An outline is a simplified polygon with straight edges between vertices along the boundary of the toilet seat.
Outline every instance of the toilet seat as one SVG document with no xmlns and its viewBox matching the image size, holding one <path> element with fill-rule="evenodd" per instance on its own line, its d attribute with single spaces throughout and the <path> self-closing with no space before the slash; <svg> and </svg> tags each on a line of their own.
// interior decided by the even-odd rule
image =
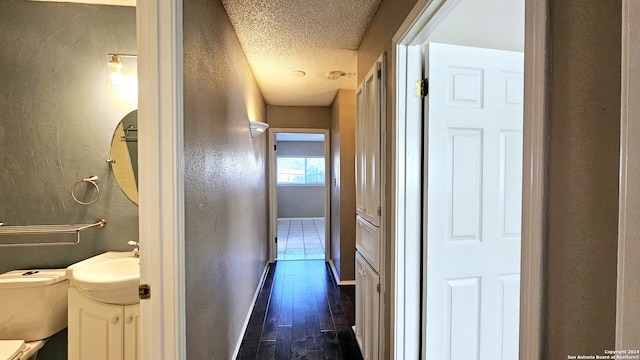
<svg viewBox="0 0 640 360">
<path fill-rule="evenodd" d="M 5 360 L 9 360 L 20 359 L 21 355 L 26 348 L 24 340 L 0 340 L 0 359 Z"/>
</svg>

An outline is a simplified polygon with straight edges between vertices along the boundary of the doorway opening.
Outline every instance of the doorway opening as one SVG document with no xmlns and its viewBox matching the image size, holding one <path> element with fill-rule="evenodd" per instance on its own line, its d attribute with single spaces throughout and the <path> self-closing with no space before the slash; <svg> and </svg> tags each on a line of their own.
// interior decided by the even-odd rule
<svg viewBox="0 0 640 360">
<path fill-rule="evenodd" d="M 273 260 L 327 260 L 327 238 L 329 222 L 329 196 L 328 185 L 329 181 L 328 130 L 312 130 L 270 129 L 270 186 L 272 249 Z"/>
<path fill-rule="evenodd" d="M 536 247 L 536 224 L 539 214 L 533 209 L 540 200 L 536 193 L 541 177 L 528 160 L 537 160 L 541 154 L 536 150 L 540 126 L 537 115 L 521 100 L 537 101 L 537 94 L 523 94 L 522 66 L 497 71 L 497 76 L 489 76 L 488 70 L 464 61 L 478 59 L 478 55 L 464 56 L 430 75 L 431 52 L 429 46 L 431 42 L 522 52 L 526 46 L 529 61 L 544 54 L 543 46 L 524 42 L 524 1 L 505 3 L 498 0 L 483 3 L 484 11 L 478 11 L 473 2 L 462 0 L 443 0 L 421 3 L 423 8 L 415 10 L 394 37 L 397 80 L 395 101 L 397 121 L 395 145 L 396 150 L 395 237 L 396 319 L 394 352 L 397 358 L 487 358 L 487 351 L 507 353 L 509 358 L 517 357 L 518 347 L 517 322 L 504 321 L 507 317 L 529 319 L 538 311 L 533 305 L 537 297 L 534 288 L 538 282 L 529 271 L 536 268 L 537 259 L 530 257 L 522 258 L 523 275 L 520 275 L 520 234 L 531 242 L 521 245 L 529 249 Z M 447 258 L 447 253 L 436 254 L 432 241 L 444 243 L 444 250 L 468 245 L 467 253 L 475 261 L 481 256 L 473 250 L 490 243 L 509 246 L 509 254 L 516 254 L 518 263 L 505 272 L 497 270 L 495 285 L 489 289 L 483 274 L 438 274 L 437 260 Z M 520 112 L 516 120 L 528 119 L 524 132 L 519 128 L 496 129 L 494 139 L 485 138 L 490 131 L 479 127 L 467 110 L 485 107 L 484 86 L 490 82 L 504 85 L 518 91 L 510 93 L 499 90 L 496 99 L 505 103 L 500 111 Z M 462 109 L 468 124 L 442 124 L 439 138 L 432 140 L 433 130 L 427 114 L 431 114 L 433 93 L 447 87 L 451 89 L 441 96 L 441 104 L 446 107 L 454 105 Z M 491 315 L 487 311 L 501 314 L 495 341 L 485 344 L 478 331 L 488 330 L 479 323 Z M 428 77 L 429 93 L 423 100 L 413 96 L 414 82 Z M 488 41 L 506 40 L 510 33 L 518 36 L 519 49 L 491 45 Z M 533 321 L 534 330 L 521 329 L 520 338 L 535 338 L 537 322 Z M 506 21 L 497 21 L 515 6 L 517 11 Z M 500 30 L 502 26 L 512 26 L 516 18 L 520 25 L 513 31 Z M 534 349 L 536 339 L 521 344 L 523 348 Z M 421 168 L 424 159 L 423 179 L 410 169 Z M 502 184 L 484 178 L 489 175 L 509 182 Z M 491 303 L 483 297 L 485 290 L 495 295 Z M 447 315 L 443 319 L 432 312 L 434 306 Z M 430 77 L 435 74 L 442 77 L 437 87 Z M 441 141 L 439 152 L 432 152 L 435 140 Z M 438 207 L 431 204 L 439 194 L 443 200 Z M 487 154 L 493 154 L 494 164 L 488 167 Z M 527 14 L 530 24 L 540 24 L 531 18 L 535 11 Z M 486 233 L 488 227 L 495 228 L 497 236 Z M 466 265 L 471 263 L 450 258 L 453 263 Z M 523 295 L 522 311 L 518 299 L 521 287 Z M 460 347 L 465 340 L 478 346 Z M 422 192 L 420 200 L 406 196 Z M 463 20 L 456 23 L 451 21 L 456 15 Z M 525 72 L 532 73 L 531 61 Z M 497 190 L 496 194 L 483 193 L 492 189 Z M 441 220 L 432 218 L 432 214 L 441 215 Z M 520 208 L 522 212 L 522 232 L 520 228 Z M 505 202 L 504 196 L 511 198 L 514 202 Z M 491 220 L 495 224 L 484 224 L 483 220 Z M 528 28 L 537 35 L 540 29 Z M 464 30 L 473 25 L 474 32 Z M 433 232 L 432 225 L 442 227 Z M 536 90 L 541 84 L 533 81 Z M 433 275 L 442 275 L 439 282 Z M 461 42 L 470 39 L 477 43 Z M 432 187 L 440 181 L 440 188 Z M 468 195 L 475 201 L 467 201 Z M 494 200 L 484 201 L 489 196 Z M 492 202 L 498 206 L 488 206 Z"/>
</svg>

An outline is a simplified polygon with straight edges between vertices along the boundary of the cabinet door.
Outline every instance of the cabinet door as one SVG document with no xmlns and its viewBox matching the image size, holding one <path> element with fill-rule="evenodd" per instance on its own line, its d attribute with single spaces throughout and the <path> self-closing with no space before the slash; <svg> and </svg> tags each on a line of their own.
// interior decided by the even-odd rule
<svg viewBox="0 0 640 360">
<path fill-rule="evenodd" d="M 364 360 L 379 360 L 379 336 L 380 296 L 378 292 L 379 276 L 360 254 L 356 252 L 356 335 Z"/>
<path fill-rule="evenodd" d="M 365 177 L 366 169 L 365 165 L 366 159 L 365 139 L 366 135 L 365 120 L 365 106 L 366 102 L 364 85 L 360 85 L 356 92 L 356 132 L 355 157 L 356 203 L 356 211 L 358 215 L 364 216 L 365 207 L 365 190 L 366 186 L 365 181 Z"/>
<path fill-rule="evenodd" d="M 364 301 L 364 316 L 365 320 L 364 327 L 364 342 L 365 346 L 363 355 L 365 360 L 379 360 L 379 344 L 378 340 L 379 336 L 379 309 L 380 297 L 378 292 L 379 276 L 365 261 L 363 268 L 363 283 L 365 283 L 364 289 L 366 290 Z"/>
<path fill-rule="evenodd" d="M 356 92 L 356 206 L 357 214 L 376 226 L 380 226 L 381 208 L 381 148 L 383 109 L 383 95 L 382 82 L 384 62 L 382 56 L 367 74 Z"/>
<path fill-rule="evenodd" d="M 368 222 L 363 220 L 360 216 L 356 216 L 356 248 L 359 252 L 369 263 L 375 271 L 379 271 L 380 265 L 380 247 L 381 239 L 380 228 L 372 225 Z"/>
<path fill-rule="evenodd" d="M 379 226 L 380 222 L 380 185 L 381 175 L 380 171 L 381 109 L 381 63 L 376 62 L 375 66 L 371 69 L 364 80 L 364 84 L 366 100 L 365 107 L 365 125 L 365 164 L 366 169 L 365 176 L 365 204 L 364 215 L 366 219 L 374 225 Z"/>
<path fill-rule="evenodd" d="M 364 275 L 363 264 L 364 260 L 358 252 L 356 252 L 356 256 L 355 289 L 355 333 L 356 339 L 361 350 L 363 353 L 364 345 L 363 341 L 364 327 L 364 311 L 365 285 L 363 281 L 363 273 Z"/>
<path fill-rule="evenodd" d="M 122 328 L 123 308 L 119 306 L 98 303 L 87 298 L 74 288 L 69 288 L 68 335 L 68 360 L 122 360 L 123 332 Z"/>
<path fill-rule="evenodd" d="M 124 360 L 141 360 L 139 342 L 140 326 L 140 306 L 139 304 L 124 306 Z"/>
</svg>

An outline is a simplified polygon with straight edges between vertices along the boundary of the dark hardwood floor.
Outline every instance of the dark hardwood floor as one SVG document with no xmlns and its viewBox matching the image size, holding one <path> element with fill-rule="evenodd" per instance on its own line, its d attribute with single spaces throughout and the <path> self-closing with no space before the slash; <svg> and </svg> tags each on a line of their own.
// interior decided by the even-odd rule
<svg viewBox="0 0 640 360">
<path fill-rule="evenodd" d="M 362 360 L 351 326 L 355 323 L 354 318 L 355 314 L 354 303 L 355 291 L 354 286 L 336 286 L 327 264 L 322 260 L 301 260 L 299 261 L 279 261 L 270 266 L 265 282 L 256 302 L 238 355 L 237 360 L 274 359 L 331 359 Z"/>
</svg>

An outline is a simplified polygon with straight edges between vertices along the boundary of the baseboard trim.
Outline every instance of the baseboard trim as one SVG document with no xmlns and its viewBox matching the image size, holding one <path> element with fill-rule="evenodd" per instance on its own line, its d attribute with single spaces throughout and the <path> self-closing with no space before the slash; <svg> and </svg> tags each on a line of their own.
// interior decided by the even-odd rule
<svg viewBox="0 0 640 360">
<path fill-rule="evenodd" d="M 328 262 L 332 271 L 334 280 L 338 286 L 356 285 L 355 284 L 355 280 L 340 280 L 340 278 L 332 259 L 329 259 Z"/>
<path fill-rule="evenodd" d="M 241 335 L 236 345 L 233 355 L 231 359 L 236 359 L 239 353 L 240 347 L 248 326 L 250 319 L 252 313 L 256 303 L 261 290 L 265 282 L 268 270 L 271 263 L 267 262 L 264 267 L 261 279 L 258 285 L 251 303 L 249 310 L 242 328 Z"/>
</svg>

